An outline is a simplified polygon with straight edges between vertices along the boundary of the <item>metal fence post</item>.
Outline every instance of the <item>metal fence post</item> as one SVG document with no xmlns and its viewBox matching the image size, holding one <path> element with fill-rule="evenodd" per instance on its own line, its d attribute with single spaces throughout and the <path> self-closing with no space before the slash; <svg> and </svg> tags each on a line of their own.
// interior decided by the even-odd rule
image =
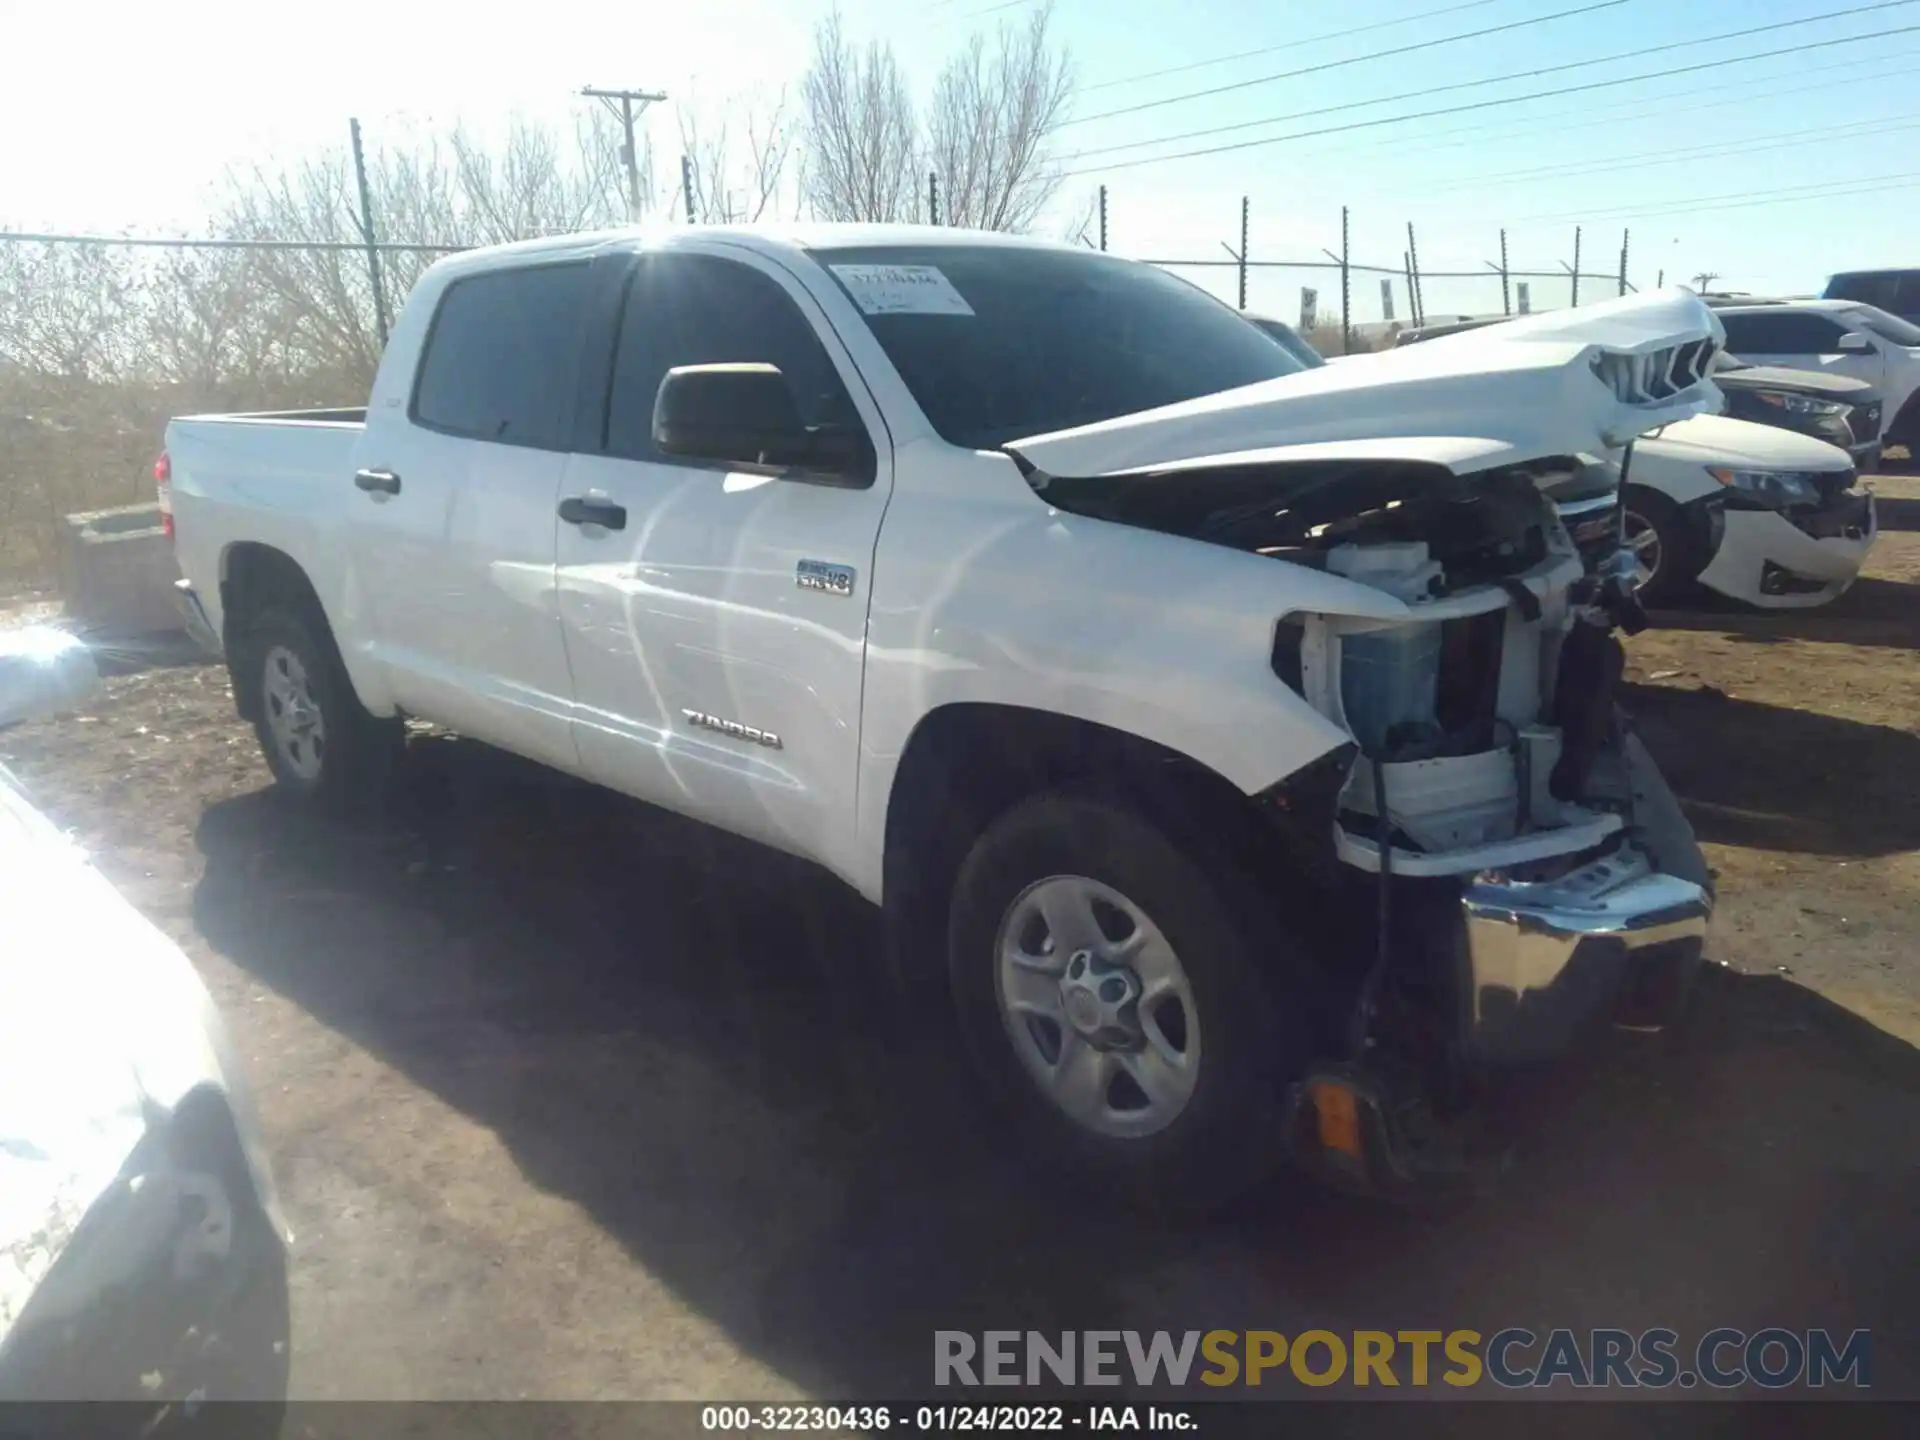
<svg viewBox="0 0 1920 1440">
<path fill-rule="evenodd" d="M 1414 312 L 1416 324 L 1424 324 L 1425 320 L 1424 300 L 1421 290 L 1421 281 L 1417 251 L 1417 245 L 1413 223 L 1409 220 L 1407 228 L 1409 245 L 1408 250 L 1409 282 L 1411 294 L 1410 302 Z"/>
<path fill-rule="evenodd" d="M 354 117 L 350 122 L 351 151 L 355 169 L 360 209 L 359 225 L 366 248 L 366 256 L 374 304 L 377 333 L 382 349 L 386 345 L 389 333 L 389 318 L 380 263 L 370 190 L 363 153 L 360 122 Z"/>
<path fill-rule="evenodd" d="M 1106 184 L 1101 184 L 1098 191 L 1099 249 L 1104 252 L 1108 247 L 1108 192 Z"/>
<path fill-rule="evenodd" d="M 1239 309 L 1245 311 L 1247 304 L 1249 213 L 1250 203 L 1248 197 L 1243 196 L 1241 209 L 1240 242 L 1238 258 L 1238 291 Z"/>
<path fill-rule="evenodd" d="M 1348 207 L 1342 206 L 1342 244 L 1340 260 L 1342 314 L 1342 354 L 1351 354 L 1354 330 L 1351 315 L 1350 268 L 1350 236 Z"/>
</svg>

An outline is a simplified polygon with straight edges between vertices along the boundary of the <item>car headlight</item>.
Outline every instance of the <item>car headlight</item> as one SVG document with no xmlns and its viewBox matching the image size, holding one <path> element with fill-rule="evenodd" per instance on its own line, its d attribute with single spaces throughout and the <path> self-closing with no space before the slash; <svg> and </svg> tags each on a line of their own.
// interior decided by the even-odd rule
<svg viewBox="0 0 1920 1440">
<path fill-rule="evenodd" d="M 1820 490 L 1811 477 L 1801 472 L 1737 469 L 1707 467 L 1707 473 L 1717 482 L 1764 504 L 1778 506 L 1819 502 Z"/>
<path fill-rule="evenodd" d="M 1761 402 L 1789 414 L 1805 416 L 1831 417 L 1842 414 L 1847 408 L 1844 404 L 1787 392 L 1760 391 L 1755 393 Z"/>
</svg>

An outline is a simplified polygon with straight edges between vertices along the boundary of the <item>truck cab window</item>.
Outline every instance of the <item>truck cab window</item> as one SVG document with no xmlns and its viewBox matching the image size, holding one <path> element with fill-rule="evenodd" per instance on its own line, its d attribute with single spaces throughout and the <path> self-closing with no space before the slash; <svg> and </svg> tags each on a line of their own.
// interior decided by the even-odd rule
<svg viewBox="0 0 1920 1440">
<path fill-rule="evenodd" d="M 545 448 L 559 448 L 567 431 L 589 268 L 584 262 L 505 268 L 454 281 L 442 296 L 418 371 L 410 416 L 419 424 L 460 437 Z"/>
<path fill-rule="evenodd" d="M 759 361 L 776 365 L 787 379 L 806 424 L 862 428 L 862 422 L 832 361 L 810 323 L 775 280 L 745 265 L 712 256 L 663 254 L 645 257 L 637 266 L 628 290 L 612 372 L 605 437 L 606 452 L 631 458 L 658 459 L 651 436 L 654 401 L 665 372 L 677 366 Z"/>
</svg>

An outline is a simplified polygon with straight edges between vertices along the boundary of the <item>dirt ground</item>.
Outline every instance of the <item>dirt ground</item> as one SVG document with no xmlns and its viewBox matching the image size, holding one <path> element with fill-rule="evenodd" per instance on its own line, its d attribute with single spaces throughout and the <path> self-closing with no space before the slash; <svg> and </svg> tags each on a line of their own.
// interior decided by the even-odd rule
<svg viewBox="0 0 1920 1440">
<path fill-rule="evenodd" d="M 1207 1228 L 1156 1226 L 1086 1212 L 1012 1173 L 979 1123 L 929 1080 L 881 995 L 874 918 L 851 896 L 810 870 L 457 740 L 421 737 L 390 817 L 354 831 L 328 830 L 273 802 L 252 736 L 235 720 L 221 669 L 133 653 L 90 712 L 0 736 L 0 751 L 126 893 L 193 956 L 234 1028 L 256 1088 L 293 1227 L 294 1387 L 301 1397 L 845 1397 L 926 1392 L 935 1328 L 1627 1327 L 1871 1327 L 1879 1393 L 1920 1392 L 1920 480 L 1881 478 L 1883 536 L 1866 579 L 1831 609 L 1795 617 L 1693 610 L 1630 642 L 1632 704 L 1705 842 L 1722 890 L 1709 975 L 1685 1024 L 1664 1037 L 1619 1037 L 1589 1062 L 1527 1082 L 1517 1164 L 1492 1196 L 1419 1209 L 1358 1204 L 1286 1184 Z"/>
</svg>

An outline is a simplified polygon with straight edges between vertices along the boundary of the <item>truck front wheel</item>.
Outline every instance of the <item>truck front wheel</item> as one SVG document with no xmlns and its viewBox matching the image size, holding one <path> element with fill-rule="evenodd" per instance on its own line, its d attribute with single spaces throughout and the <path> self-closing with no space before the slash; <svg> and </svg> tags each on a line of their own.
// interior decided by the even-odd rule
<svg viewBox="0 0 1920 1440">
<path fill-rule="evenodd" d="M 234 671 L 234 684 L 251 688 L 256 732 L 270 768 L 283 793 L 333 809 L 344 809 L 374 793 L 387 778 L 405 735 L 401 721 L 372 716 L 360 703 L 325 627 L 287 609 L 264 610 L 247 628 Z"/>
<path fill-rule="evenodd" d="M 1059 791 L 1026 800 L 992 824 L 975 844 L 958 874 L 949 924 L 949 981 L 976 1072 L 1038 1160 L 1101 1193 L 1201 1210 L 1221 1203 L 1265 1177 L 1281 1160 L 1281 1108 L 1286 1086 L 1310 1060 L 1308 970 L 1271 924 L 1229 858 L 1212 853 L 1201 836 L 1177 836 L 1123 798 L 1096 792 Z"/>
</svg>

